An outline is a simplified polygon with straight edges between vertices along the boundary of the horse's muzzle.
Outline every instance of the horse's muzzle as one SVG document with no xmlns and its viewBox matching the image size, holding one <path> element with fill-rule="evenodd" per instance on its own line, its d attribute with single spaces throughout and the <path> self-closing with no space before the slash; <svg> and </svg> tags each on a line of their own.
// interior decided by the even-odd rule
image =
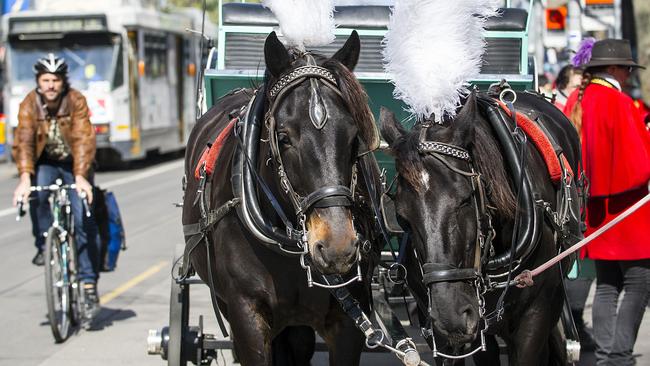
<svg viewBox="0 0 650 366">
<path fill-rule="evenodd" d="M 311 213 L 307 221 L 308 239 L 309 251 L 315 266 L 322 274 L 344 274 L 350 271 L 355 262 L 357 257 L 359 244 L 357 234 L 353 226 L 350 212 L 347 208 L 335 207 L 337 208 L 316 209 Z"/>
<path fill-rule="evenodd" d="M 476 299 L 469 294 L 463 293 L 459 286 L 467 286 L 466 283 L 454 283 L 436 284 L 431 286 L 431 311 L 430 315 L 433 321 L 433 332 L 437 335 L 437 339 L 441 338 L 446 339 L 450 346 L 459 346 L 473 342 L 478 334 L 479 317 L 478 304 Z"/>
</svg>

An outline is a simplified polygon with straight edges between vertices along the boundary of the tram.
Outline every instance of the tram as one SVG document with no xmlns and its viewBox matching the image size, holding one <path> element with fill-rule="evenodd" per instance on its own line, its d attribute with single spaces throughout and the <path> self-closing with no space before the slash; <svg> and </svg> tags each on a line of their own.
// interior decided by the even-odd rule
<svg viewBox="0 0 650 366">
<path fill-rule="evenodd" d="M 43 9 L 4 15 L 2 23 L 2 41 L 5 46 L 5 80 L 3 94 L 7 125 L 8 146 L 12 144 L 13 130 L 18 124 L 17 115 L 20 102 L 35 85 L 32 66 L 39 57 L 50 52 L 65 58 L 68 64 L 71 85 L 86 95 L 97 137 L 97 159 L 100 164 L 111 165 L 144 157 L 150 153 L 163 153 L 182 149 L 196 118 L 196 74 L 201 65 L 200 38 L 186 30 L 201 28 L 201 14 L 187 9 L 170 13 L 138 6 L 111 6 L 111 0 L 90 6 L 76 1 L 51 9 Z M 206 24 L 206 34 L 216 33 L 214 25 Z"/>
</svg>

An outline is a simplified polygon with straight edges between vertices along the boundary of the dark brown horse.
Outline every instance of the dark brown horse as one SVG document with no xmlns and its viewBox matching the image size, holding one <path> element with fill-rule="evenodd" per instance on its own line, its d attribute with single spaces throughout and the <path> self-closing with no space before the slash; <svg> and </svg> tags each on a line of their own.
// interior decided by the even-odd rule
<svg viewBox="0 0 650 366">
<path fill-rule="evenodd" d="M 507 342 L 510 365 L 546 365 L 566 362 L 566 353 L 557 326 L 564 300 L 560 271 L 556 267 L 535 278 L 535 287 L 523 289 L 510 286 L 503 300 L 503 313 L 497 316 L 499 300 L 510 272 L 510 280 L 522 270 L 535 267 L 557 254 L 562 242 L 556 238 L 566 237 L 565 244 L 578 240 L 581 236 L 576 217 L 578 211 L 575 184 L 567 192 L 574 201 L 566 208 L 569 221 L 563 224 L 563 232 L 556 232 L 549 223 L 552 219 L 543 215 L 544 209 L 560 212 L 556 188 L 550 180 L 543 158 L 529 140 L 525 144 L 523 159 L 514 165 L 509 163 L 510 159 L 517 159 L 522 144 L 505 145 L 497 137 L 499 131 L 511 136 L 513 126 L 493 100 L 472 93 L 456 117 L 438 124 L 430 122 L 419 123 L 412 131 L 405 131 L 390 112 L 382 110 L 382 133 L 395 157 L 398 175 L 395 199 L 398 217 L 410 234 L 411 246 L 406 259 L 409 285 L 420 300 L 421 324 L 431 330 L 437 351 L 456 354 L 467 353 L 480 342 L 481 331 L 487 328 L 487 334 L 497 334 Z M 516 108 L 541 124 L 561 147 L 573 171 L 578 172 L 580 145 L 576 131 L 563 114 L 542 98 L 529 93 L 517 93 Z M 487 351 L 475 354 L 475 362 L 482 365 L 499 365 L 499 352 L 493 337 L 487 337 Z M 517 168 L 524 171 L 523 181 L 518 178 Z M 517 232 L 521 241 L 513 240 L 513 231 Z M 515 229 L 515 217 L 519 217 L 519 229 Z M 522 190 L 518 207 L 515 197 Z M 495 124 L 489 118 L 504 118 Z"/>
<path fill-rule="evenodd" d="M 191 252 L 191 265 L 206 283 L 213 281 L 218 305 L 230 324 L 236 350 L 242 365 L 308 365 L 314 351 L 314 329 L 320 334 L 328 345 L 331 365 L 358 365 L 364 338 L 327 289 L 308 286 L 306 271 L 301 265 L 300 252 L 304 249 L 306 264 L 311 266 L 315 282 L 323 281 L 319 274 L 340 275 L 347 279 L 356 272 L 360 260 L 364 279 L 347 287 L 367 311 L 369 300 L 369 254 L 360 248 L 360 241 L 368 237 L 369 221 L 359 200 L 364 188 L 361 172 L 357 169 L 360 155 L 379 142 L 365 92 L 352 73 L 359 57 L 360 45 L 358 35 L 354 31 L 343 47 L 331 59 L 285 47 L 272 32 L 266 40 L 264 54 L 267 71 L 263 85 L 256 90 L 240 90 L 225 96 L 201 118 L 190 135 L 186 154 L 185 173 L 188 178 L 183 209 L 183 225 L 190 225 L 201 221 L 199 192 L 204 190 L 209 207 L 214 210 L 229 202 L 236 206 L 205 232 L 211 250 L 200 244 Z M 249 117 L 239 121 L 220 152 L 214 175 L 203 190 L 193 173 L 206 146 L 243 108 Z M 244 131 L 259 128 L 258 138 Z M 256 100 L 249 104 L 254 92 Z"/>
</svg>

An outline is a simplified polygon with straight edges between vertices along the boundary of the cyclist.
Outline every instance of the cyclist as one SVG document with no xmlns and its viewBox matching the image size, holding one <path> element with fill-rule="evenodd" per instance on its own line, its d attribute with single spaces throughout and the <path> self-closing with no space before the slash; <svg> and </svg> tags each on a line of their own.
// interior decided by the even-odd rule
<svg viewBox="0 0 650 366">
<path fill-rule="evenodd" d="M 27 95 L 20 105 L 12 152 L 20 177 L 20 181 L 14 193 L 13 202 L 15 206 L 18 200 L 26 200 L 30 193 L 30 185 L 50 185 L 59 177 L 66 184 L 76 183 L 76 192 L 71 192 L 70 197 L 75 229 L 75 240 L 78 251 L 79 278 L 83 284 L 88 314 L 95 314 L 98 309 L 97 283 L 99 271 L 99 244 L 97 240 L 97 226 L 92 215 L 88 218 L 83 213 L 83 206 L 79 194 L 85 194 L 90 204 L 93 200 L 92 177 L 92 164 L 94 160 L 96 148 L 95 133 L 89 119 L 89 110 L 84 96 L 78 91 L 70 87 L 68 80 L 68 67 L 64 59 L 51 53 L 37 61 L 33 68 L 36 79 L 37 87 Z M 53 222 L 48 199 L 48 192 L 37 192 L 30 206 L 30 214 L 37 253 L 32 262 L 39 266 L 44 264 L 43 252 L 46 232 Z"/>
</svg>

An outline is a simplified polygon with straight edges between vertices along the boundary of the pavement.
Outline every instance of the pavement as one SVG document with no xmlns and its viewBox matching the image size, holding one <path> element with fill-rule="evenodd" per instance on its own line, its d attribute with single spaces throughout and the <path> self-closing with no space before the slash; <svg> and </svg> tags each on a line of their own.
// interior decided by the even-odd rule
<svg viewBox="0 0 650 366">
<path fill-rule="evenodd" d="M 97 184 L 113 191 L 120 205 L 126 232 L 128 250 L 120 253 L 117 270 L 102 274 L 99 284 L 102 309 L 91 330 L 80 330 L 63 344 L 55 344 L 47 321 L 44 291 L 43 267 L 34 267 L 30 261 L 35 252 L 28 216 L 18 223 L 15 219 L 15 209 L 10 207 L 11 195 L 17 182 L 14 165 L 0 163 L 0 280 L 0 366 L 46 366 L 145 365 L 160 366 L 166 364 L 159 356 L 146 355 L 146 337 L 149 329 L 159 329 L 168 324 L 171 263 L 175 246 L 183 241 L 180 221 L 181 211 L 172 204 L 181 200 L 182 159 L 160 159 L 152 163 L 142 163 L 128 170 L 99 172 L 96 177 Z M 206 286 L 192 286 L 190 324 L 197 324 L 199 315 L 204 313 L 206 332 L 218 334 L 216 323 L 210 307 L 209 294 Z M 647 316 L 643 322 L 635 349 L 638 365 L 650 365 L 650 320 Z M 400 365 L 399 361 L 391 354 L 367 354 L 362 355 L 362 365 Z M 229 350 L 219 351 L 216 365 L 233 365 L 232 356 Z M 311 363 L 315 366 L 328 366 L 327 353 L 319 352 Z M 593 288 L 586 310 L 585 319 L 590 323 Z M 580 365 L 593 365 L 593 355 L 585 354 Z M 422 350 L 422 354 L 430 361 L 430 350 Z"/>
</svg>

